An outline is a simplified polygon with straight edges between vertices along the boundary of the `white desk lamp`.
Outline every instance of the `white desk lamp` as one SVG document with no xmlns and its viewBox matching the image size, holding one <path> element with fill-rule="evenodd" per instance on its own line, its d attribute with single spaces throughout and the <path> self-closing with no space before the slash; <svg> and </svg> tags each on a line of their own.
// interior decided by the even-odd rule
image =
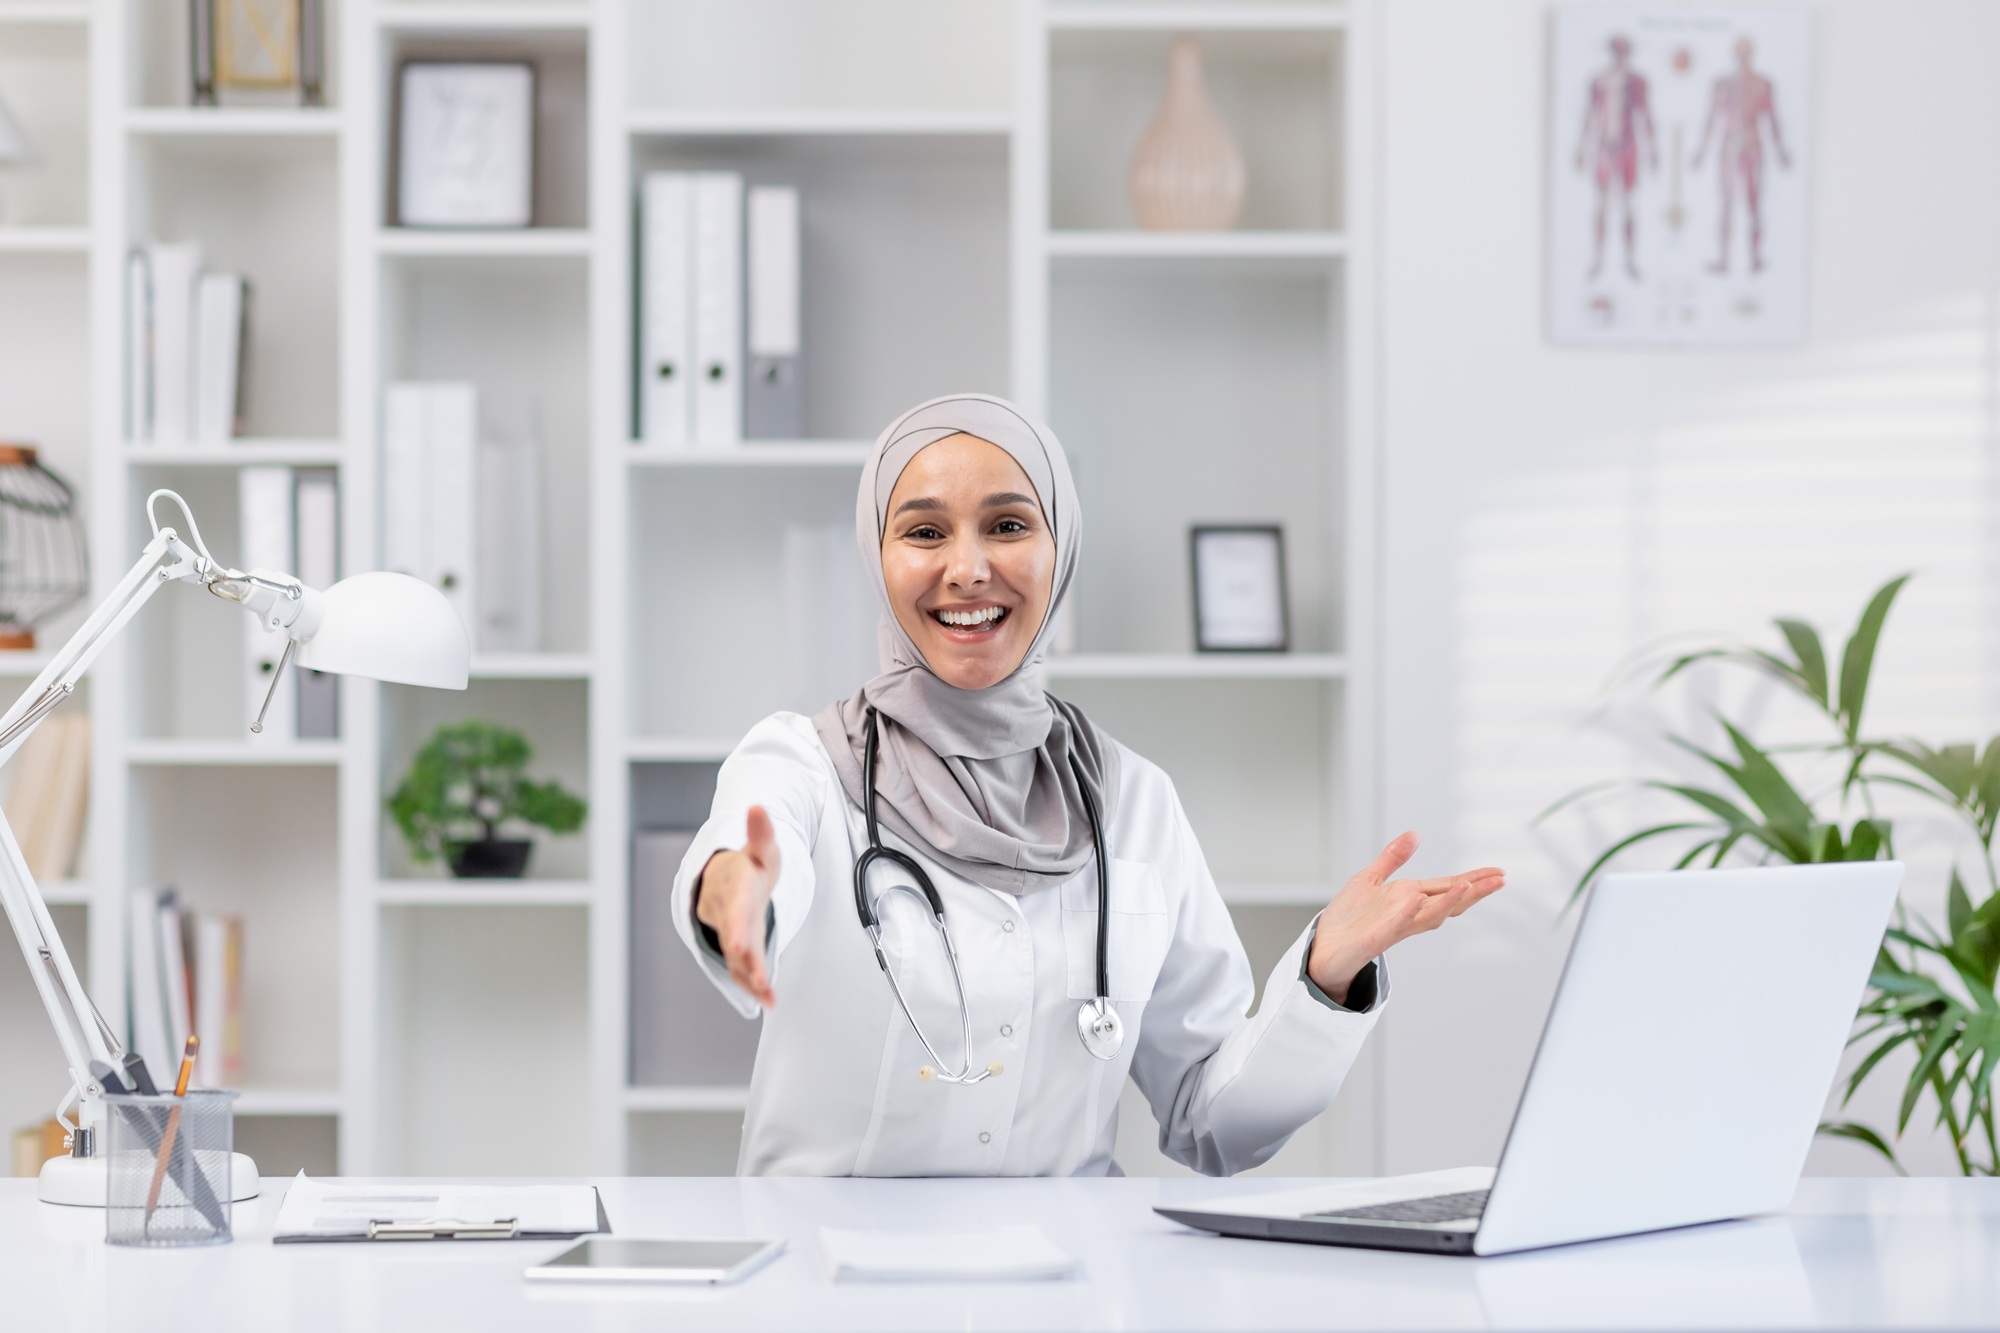
<svg viewBox="0 0 2000 1333">
<path fill-rule="evenodd" d="M 181 496 L 163 489 L 148 496 L 147 511 L 155 532 L 137 562 L 0 720 L 0 766 L 10 759 L 37 725 L 71 694 L 100 653 L 164 583 L 192 582 L 256 615 L 268 631 L 284 633 L 287 640 L 271 689 L 295 654 L 304 667 L 434 688 L 465 689 L 470 665 L 470 639 L 454 609 L 439 591 L 411 576 L 364 572 L 317 592 L 285 572 L 228 570 L 211 557 Z M 105 1116 L 102 1087 L 89 1069 L 93 1060 L 122 1070 L 123 1046 L 82 987 L 6 818 L 0 814 L 0 898 L 68 1062 L 72 1085 L 56 1109 L 69 1134 L 71 1154 L 48 1161 L 40 1173 L 40 1198 L 46 1202 L 103 1207 L 107 1197 L 107 1165 L 98 1152 Z M 258 1169 L 248 1156 L 236 1153 L 232 1168 L 232 1198 L 256 1197 Z M 163 497 L 174 501 L 188 521 L 187 541 L 152 517 L 154 504 Z M 164 1083 L 171 1083 L 174 1070 L 151 1071 Z"/>
</svg>

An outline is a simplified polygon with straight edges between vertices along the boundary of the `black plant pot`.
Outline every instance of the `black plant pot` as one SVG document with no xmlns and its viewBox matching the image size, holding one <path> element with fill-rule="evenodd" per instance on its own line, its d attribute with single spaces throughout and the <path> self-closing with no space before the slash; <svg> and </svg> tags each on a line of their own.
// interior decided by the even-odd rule
<svg viewBox="0 0 2000 1333">
<path fill-rule="evenodd" d="M 450 844 L 448 848 L 450 868 L 454 876 L 461 878 L 520 878 L 524 875 L 533 845 L 530 839 L 486 839 L 475 841 Z"/>
</svg>

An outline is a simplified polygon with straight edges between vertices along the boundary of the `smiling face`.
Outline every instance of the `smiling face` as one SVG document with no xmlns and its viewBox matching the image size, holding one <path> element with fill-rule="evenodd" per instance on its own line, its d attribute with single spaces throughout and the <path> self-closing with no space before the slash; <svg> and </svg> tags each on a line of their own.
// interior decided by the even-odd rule
<svg viewBox="0 0 2000 1333">
<path fill-rule="evenodd" d="M 959 689 L 977 690 L 1000 682 L 1019 666 L 1039 631 L 1049 606 L 1056 556 L 1054 540 L 1026 474 L 1006 451 L 977 437 L 957 433 L 919 451 L 903 471 L 890 496 L 881 556 L 888 598 L 898 622 L 937 676 Z"/>
</svg>

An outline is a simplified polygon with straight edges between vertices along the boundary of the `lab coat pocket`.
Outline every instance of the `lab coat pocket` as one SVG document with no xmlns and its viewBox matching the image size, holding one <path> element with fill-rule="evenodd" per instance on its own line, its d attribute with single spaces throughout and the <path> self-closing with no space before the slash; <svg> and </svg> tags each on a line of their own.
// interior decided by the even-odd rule
<svg viewBox="0 0 2000 1333">
<path fill-rule="evenodd" d="M 1148 863 L 1112 858 L 1108 880 L 1110 916 L 1107 944 L 1110 998 L 1114 1001 L 1143 1002 L 1149 998 L 1172 941 L 1173 920 L 1157 870 Z M 1097 886 L 1095 866 L 1089 866 L 1061 888 L 1069 999 L 1089 999 L 1096 996 Z"/>
</svg>

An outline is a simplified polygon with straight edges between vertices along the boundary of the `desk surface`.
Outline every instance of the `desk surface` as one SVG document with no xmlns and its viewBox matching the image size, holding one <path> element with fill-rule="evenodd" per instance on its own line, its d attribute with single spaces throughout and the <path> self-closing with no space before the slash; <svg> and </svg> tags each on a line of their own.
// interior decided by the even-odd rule
<svg viewBox="0 0 2000 1333">
<path fill-rule="evenodd" d="M 598 1181 L 614 1229 L 622 1235 L 779 1236 L 790 1248 L 776 1263 L 736 1288 L 611 1291 L 526 1288 L 521 1271 L 563 1248 L 557 1242 L 273 1246 L 268 1240 L 284 1180 L 267 1180 L 264 1198 L 237 1207 L 234 1244 L 188 1251 L 134 1251 L 103 1245 L 101 1214 L 39 1204 L 32 1181 L 0 1180 L 0 1324 L 24 1330 L 176 1329 L 281 1331 L 591 1329 L 1082 1329 L 1993 1328 L 2000 1325 L 2000 1180 L 1806 1180 L 1786 1215 L 1493 1259 L 1410 1255 L 1216 1238 L 1185 1230 L 1150 1212 L 1154 1203 L 1298 1186 L 1285 1180 L 867 1180 L 627 1179 Z M 954 1229 L 1033 1221 L 1083 1260 L 1083 1276 L 1053 1283 L 832 1285 L 817 1258 L 817 1226 Z"/>
</svg>

